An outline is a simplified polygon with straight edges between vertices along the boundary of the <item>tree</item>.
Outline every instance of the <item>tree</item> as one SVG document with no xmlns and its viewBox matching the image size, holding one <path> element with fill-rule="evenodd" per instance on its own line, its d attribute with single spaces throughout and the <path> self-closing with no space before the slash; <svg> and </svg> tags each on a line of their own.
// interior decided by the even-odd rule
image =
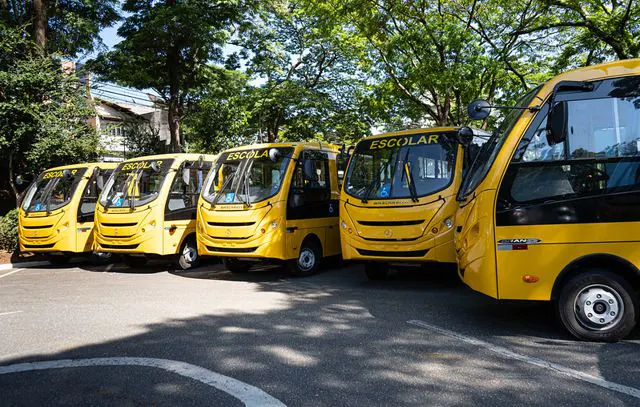
<svg viewBox="0 0 640 407">
<path fill-rule="evenodd" d="M 184 143 L 180 130 L 180 121 L 187 112 L 188 106 L 193 103 L 193 96 L 207 82 L 210 71 L 209 64 L 222 59 L 222 46 L 230 36 L 231 24 L 242 16 L 241 4 L 234 0 L 218 0 L 214 1 L 198 0 L 126 0 L 122 9 L 129 14 L 118 31 L 119 35 L 124 38 L 112 51 L 101 55 L 94 65 L 99 72 L 111 80 L 140 89 L 152 88 L 157 92 L 168 106 L 168 118 L 171 137 L 170 150 L 177 153 L 182 150 Z"/>
<path fill-rule="evenodd" d="M 513 34 L 522 34 L 544 32 L 560 29 L 566 29 L 570 31 L 573 40 L 567 46 L 561 56 L 560 60 L 566 62 L 571 56 L 576 57 L 581 54 L 585 54 L 579 63 L 584 64 L 590 64 L 614 57 L 620 59 L 634 58 L 640 56 L 640 4 L 635 0 L 538 0 L 547 7 L 546 13 L 549 17 L 548 21 L 517 30 Z"/>
<path fill-rule="evenodd" d="M 32 39 L 40 51 L 50 53 L 60 53 L 65 55 L 74 56 L 83 51 L 92 51 L 100 43 L 99 34 L 102 28 L 110 26 L 120 18 L 117 9 L 119 0 L 85 0 L 81 1 L 73 0 L 34 0 L 28 1 L 0 0 L 0 19 L 5 25 L 16 28 L 30 26 Z"/>
<path fill-rule="evenodd" d="M 371 121 L 361 103 L 367 96 L 366 79 L 358 68 L 356 59 L 345 45 L 336 28 L 326 24 L 313 14 L 313 10 L 304 3 L 285 1 L 262 2 L 251 25 L 247 27 L 238 43 L 250 57 L 247 63 L 247 73 L 259 84 L 246 94 L 251 103 L 249 121 L 263 137 L 263 141 L 317 139 L 336 142 L 357 139 L 369 132 Z"/>
<path fill-rule="evenodd" d="M 22 173 L 34 175 L 46 168 L 58 165 L 76 163 L 95 159 L 98 139 L 95 130 L 87 123 L 93 112 L 88 107 L 82 89 L 75 74 L 63 72 L 60 59 L 41 55 L 36 45 L 25 36 L 23 31 L 10 28 L 0 22 L 0 130 L 0 156 L 9 178 L 8 182 L 17 200 L 20 193 L 14 182 L 15 175 Z"/>
</svg>

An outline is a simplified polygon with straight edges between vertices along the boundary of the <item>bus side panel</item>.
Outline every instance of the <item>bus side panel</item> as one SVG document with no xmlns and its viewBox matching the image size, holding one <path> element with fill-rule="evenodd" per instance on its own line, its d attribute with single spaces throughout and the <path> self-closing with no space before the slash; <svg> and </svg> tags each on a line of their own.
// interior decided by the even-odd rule
<svg viewBox="0 0 640 407">
<path fill-rule="evenodd" d="M 532 244 L 498 244 L 498 266 L 501 271 L 499 289 L 501 298 L 510 299 L 549 300 L 556 278 L 565 267 L 575 260 L 591 254 L 611 254 L 627 260 L 636 266 L 640 265 L 640 251 L 638 251 L 638 230 L 640 230 L 640 222 L 580 224 L 556 225 L 516 226 L 497 227 L 496 232 L 496 240 L 517 239 L 531 239 Z M 522 277 L 526 275 L 538 277 L 540 281 L 533 283 L 525 283 Z"/>
<path fill-rule="evenodd" d="M 455 223 L 456 233 L 455 237 L 458 263 L 461 277 L 466 284 L 475 290 L 498 299 L 496 266 L 494 252 L 494 221 L 492 216 L 493 210 L 493 190 L 487 190 L 478 193 L 476 198 L 467 205 L 458 210 Z"/>
<path fill-rule="evenodd" d="M 330 255 L 327 249 L 327 241 L 326 236 L 327 226 L 326 221 L 334 218 L 328 218 L 326 219 L 315 219 L 293 220 L 288 220 L 287 224 L 286 243 L 285 255 L 287 259 L 292 259 L 297 258 L 300 252 L 300 248 L 305 238 L 312 234 L 318 237 L 322 246 L 322 250 L 323 256 Z M 337 224 L 333 227 L 337 232 Z"/>
</svg>

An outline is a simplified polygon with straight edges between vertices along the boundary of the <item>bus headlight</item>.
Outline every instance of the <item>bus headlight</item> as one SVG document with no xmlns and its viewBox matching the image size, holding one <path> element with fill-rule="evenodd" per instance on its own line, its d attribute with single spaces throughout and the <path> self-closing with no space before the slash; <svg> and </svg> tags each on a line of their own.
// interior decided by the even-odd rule
<svg viewBox="0 0 640 407">
<path fill-rule="evenodd" d="M 347 225 L 345 221 L 343 220 L 342 219 L 341 224 L 342 228 L 345 229 L 347 228 Z"/>
<path fill-rule="evenodd" d="M 443 222 L 445 226 L 449 229 L 451 229 L 453 226 L 453 221 L 449 218 L 448 218 Z"/>
<path fill-rule="evenodd" d="M 276 221 L 272 221 L 271 224 L 271 228 L 274 230 L 278 228 L 278 222 Z"/>
</svg>

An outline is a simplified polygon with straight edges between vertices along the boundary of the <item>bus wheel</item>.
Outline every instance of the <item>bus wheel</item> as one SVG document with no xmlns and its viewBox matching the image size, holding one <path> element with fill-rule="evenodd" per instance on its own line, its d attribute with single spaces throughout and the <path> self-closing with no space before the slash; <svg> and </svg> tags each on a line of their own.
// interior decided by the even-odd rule
<svg viewBox="0 0 640 407">
<path fill-rule="evenodd" d="M 148 259 L 144 256 L 139 256 L 125 255 L 124 254 L 123 259 L 124 264 L 132 268 L 141 267 L 145 265 L 147 263 Z"/>
<path fill-rule="evenodd" d="M 111 262 L 113 258 L 113 254 L 108 252 L 97 252 L 93 251 L 91 255 L 91 263 L 95 265 L 103 265 L 107 264 Z"/>
<path fill-rule="evenodd" d="M 194 239 L 186 239 L 182 246 L 180 253 L 177 259 L 177 263 L 178 267 L 182 270 L 186 270 L 197 267 L 200 262 L 200 257 L 198 253 L 196 243 Z"/>
<path fill-rule="evenodd" d="M 367 277 L 371 280 L 379 281 L 382 280 L 386 280 L 388 277 L 388 268 L 387 264 L 383 263 L 375 262 L 366 262 L 364 268 L 365 266 L 365 273 Z"/>
<path fill-rule="evenodd" d="M 301 247 L 298 258 L 287 261 L 287 268 L 292 275 L 299 276 L 309 276 L 314 274 L 318 271 L 320 260 L 322 256 L 321 250 L 315 242 L 308 240 Z"/>
<path fill-rule="evenodd" d="M 48 255 L 48 261 L 53 265 L 64 265 L 68 264 L 70 260 L 70 256 L 69 256 L 65 254 L 52 254 Z"/>
<path fill-rule="evenodd" d="M 616 274 L 603 270 L 592 269 L 579 274 L 571 278 L 562 288 L 557 305 L 558 314 L 562 323 L 569 332 L 579 340 L 613 342 L 620 340 L 629 334 L 635 326 L 638 310 L 638 300 L 634 290 L 626 280 Z"/>
<path fill-rule="evenodd" d="M 248 262 L 244 262 L 235 258 L 224 257 L 222 260 L 224 267 L 232 273 L 236 274 L 247 273 L 250 269 L 252 265 Z"/>
</svg>

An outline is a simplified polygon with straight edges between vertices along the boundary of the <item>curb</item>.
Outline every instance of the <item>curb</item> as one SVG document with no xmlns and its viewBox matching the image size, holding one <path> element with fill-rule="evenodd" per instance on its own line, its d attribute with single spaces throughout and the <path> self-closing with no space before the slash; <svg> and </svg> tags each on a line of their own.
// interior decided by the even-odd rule
<svg viewBox="0 0 640 407">
<path fill-rule="evenodd" d="M 0 264 L 0 270 L 7 270 L 21 268 L 26 268 L 43 266 L 51 264 L 47 261 L 36 261 L 32 262 L 14 263 Z"/>
</svg>

